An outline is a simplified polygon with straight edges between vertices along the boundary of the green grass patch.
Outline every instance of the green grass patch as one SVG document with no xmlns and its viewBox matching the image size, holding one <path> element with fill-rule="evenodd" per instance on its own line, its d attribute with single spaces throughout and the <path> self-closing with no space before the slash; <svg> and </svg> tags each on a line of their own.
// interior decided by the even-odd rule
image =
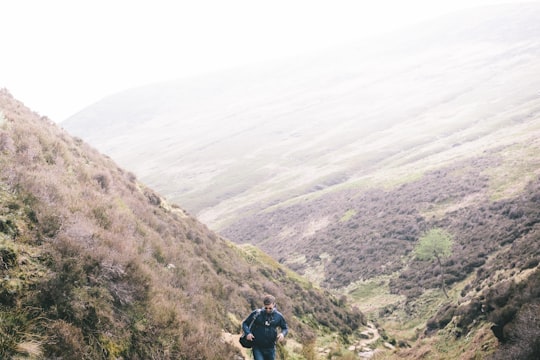
<svg viewBox="0 0 540 360">
<path fill-rule="evenodd" d="M 497 167 L 491 169 L 485 172 L 490 178 L 490 198 L 494 201 L 512 197 L 524 190 L 525 186 L 537 176 L 540 172 L 540 158 L 537 156 L 540 151 L 540 140 L 537 140 L 530 143 L 521 143 L 506 148 L 500 152 L 502 163 Z"/>
<path fill-rule="evenodd" d="M 357 214 L 357 211 L 355 209 L 351 209 L 347 211 L 346 211 L 344 215 L 341 217 L 340 222 L 345 222 L 349 220 L 355 215 Z"/>
<path fill-rule="evenodd" d="M 311 283 L 305 278 L 293 271 L 283 266 L 271 257 L 258 248 L 250 244 L 246 244 L 236 245 L 230 242 L 229 245 L 236 248 L 241 255 L 248 263 L 252 264 L 256 264 L 262 267 L 268 267 L 273 270 L 280 270 L 284 271 L 287 277 L 295 282 L 299 283 L 303 288 L 308 289 L 313 287 L 312 283 Z"/>
<path fill-rule="evenodd" d="M 346 292 L 352 298 L 352 302 L 365 314 L 369 317 L 376 317 L 380 310 L 389 305 L 397 303 L 403 299 L 403 297 L 398 295 L 390 294 L 390 293 L 388 284 L 392 276 L 381 276 L 368 280 L 355 282 L 347 287 Z"/>
</svg>

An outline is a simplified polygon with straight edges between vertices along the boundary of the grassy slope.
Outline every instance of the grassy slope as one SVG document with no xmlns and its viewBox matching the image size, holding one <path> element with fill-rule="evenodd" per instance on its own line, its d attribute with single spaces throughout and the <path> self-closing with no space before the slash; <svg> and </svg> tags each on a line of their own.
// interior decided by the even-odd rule
<svg viewBox="0 0 540 360">
<path fill-rule="evenodd" d="M 302 359 L 317 346 L 331 346 L 318 343 L 319 335 L 336 334 L 333 346 L 341 346 L 363 322 L 362 314 L 342 304 L 330 294 L 319 289 L 258 251 L 238 247 L 218 236 L 177 206 L 168 203 L 156 193 L 138 182 L 133 174 L 125 171 L 78 139 L 74 139 L 45 118 L 40 118 L 4 90 L 0 91 L 0 319 L 0 358 L 21 357 L 39 359 L 61 356 L 67 359 L 108 359 L 121 357 L 127 359 L 230 359 L 240 354 L 236 342 L 242 317 L 259 304 L 261 294 L 272 291 L 279 300 L 280 309 L 290 321 L 292 343 L 281 351 L 290 352 L 292 358 Z M 232 343 L 222 341 L 223 332 L 231 334 Z"/>
</svg>

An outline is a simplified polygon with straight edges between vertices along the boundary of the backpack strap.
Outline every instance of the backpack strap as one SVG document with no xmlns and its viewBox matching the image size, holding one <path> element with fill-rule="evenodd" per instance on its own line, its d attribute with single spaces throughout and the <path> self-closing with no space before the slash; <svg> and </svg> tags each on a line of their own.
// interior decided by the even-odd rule
<svg viewBox="0 0 540 360">
<path fill-rule="evenodd" d="M 261 311 L 261 309 L 257 309 L 255 315 L 252 320 L 248 328 L 251 330 L 251 328 L 255 320 L 260 313 Z"/>
</svg>

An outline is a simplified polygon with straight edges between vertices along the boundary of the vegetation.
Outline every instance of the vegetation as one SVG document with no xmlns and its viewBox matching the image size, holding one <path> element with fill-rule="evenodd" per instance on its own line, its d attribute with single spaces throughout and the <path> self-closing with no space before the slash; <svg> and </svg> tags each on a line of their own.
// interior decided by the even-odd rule
<svg viewBox="0 0 540 360">
<path fill-rule="evenodd" d="M 298 360 L 317 349 L 319 335 L 335 334 L 333 345 L 339 347 L 353 340 L 365 321 L 362 313 L 338 300 L 334 295 L 319 289 L 259 251 L 236 246 L 212 232 L 183 210 L 167 201 L 79 139 L 74 139 L 47 119 L 34 114 L 3 89 L 0 93 L 0 108 L 3 115 L 0 133 L 0 358 L 53 359 L 231 359 L 242 356 L 236 340 L 242 319 L 254 308 L 260 306 L 261 294 L 268 292 L 274 294 L 291 327 L 291 343 L 297 344 L 296 348 L 283 348 L 282 353 L 291 352 Z"/>
<path fill-rule="evenodd" d="M 448 298 L 445 285 L 444 276 L 444 269 L 441 261 L 449 257 L 451 253 L 453 242 L 451 235 L 442 229 L 430 229 L 425 235 L 421 236 L 417 245 L 414 250 L 416 257 L 420 260 L 432 260 L 436 259 L 441 273 L 441 287 L 445 296 Z"/>
<path fill-rule="evenodd" d="M 513 176 L 503 186 L 499 170 L 512 171 L 508 153 L 517 147 L 513 145 L 485 152 L 482 156 L 426 173 L 422 178 L 388 189 L 342 189 L 307 201 L 246 218 L 222 233 L 239 242 L 251 241 L 303 274 L 310 275 L 313 269 L 324 269 L 323 285 L 356 298 L 360 308 L 370 313 L 370 317 L 395 335 L 396 340 L 416 345 L 411 349 L 401 351 L 403 356 L 417 357 L 429 348 L 433 356 L 452 356 L 436 353 L 436 340 L 444 333 L 458 344 L 456 353 L 476 349 L 476 356 L 486 357 L 501 343 L 501 349 L 510 349 L 507 337 L 495 338 L 495 332 L 509 333 L 519 321 L 517 315 L 524 306 L 537 303 L 540 297 L 536 292 L 516 290 L 522 286 L 531 290 L 540 259 L 539 227 L 540 211 L 540 182 L 537 156 L 520 157 L 514 170 L 526 169 L 521 176 Z M 446 254 L 450 244 L 447 234 L 452 234 L 452 250 L 448 257 L 440 259 L 445 271 L 445 282 L 449 298 L 427 300 L 424 296 L 441 285 L 439 265 L 435 257 L 429 261 L 416 261 L 414 254 L 419 238 L 436 228 L 445 245 L 440 253 Z M 517 178 L 521 192 L 495 200 L 491 195 L 503 188 L 512 188 Z M 522 349 L 534 347 L 534 342 L 520 338 Z M 540 152 L 539 140 L 532 140 L 527 146 Z M 352 208 L 356 213 L 343 222 L 343 213 L 353 214 Z M 533 176 L 533 180 L 522 186 L 521 180 Z M 469 333 L 477 335 L 466 342 L 464 336 Z M 379 303 L 379 309 L 370 308 L 370 303 Z M 492 175 L 498 179 L 494 189 Z M 488 343 L 482 351 L 480 341 Z M 373 283 L 381 287 L 374 292 Z M 304 262 L 296 261 L 302 254 Z M 291 257 L 284 256 L 286 248 Z"/>
</svg>

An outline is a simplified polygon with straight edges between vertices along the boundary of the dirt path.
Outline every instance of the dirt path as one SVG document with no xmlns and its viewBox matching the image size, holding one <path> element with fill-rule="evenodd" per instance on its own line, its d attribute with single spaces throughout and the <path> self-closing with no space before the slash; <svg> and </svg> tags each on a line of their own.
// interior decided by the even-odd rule
<svg viewBox="0 0 540 360">
<path fill-rule="evenodd" d="M 374 343 L 381 337 L 376 327 L 372 322 L 368 322 L 366 330 L 362 332 L 362 338 L 354 344 L 354 351 L 358 353 L 361 358 L 368 359 L 374 356 L 378 351 L 381 351 L 370 345 Z"/>
<path fill-rule="evenodd" d="M 243 358 L 238 358 L 233 360 L 251 359 L 250 358 L 251 350 L 243 348 L 239 343 L 239 340 L 240 334 L 233 334 L 225 332 L 222 332 L 222 339 L 226 342 L 231 344 L 236 347 L 241 351 Z"/>
</svg>

